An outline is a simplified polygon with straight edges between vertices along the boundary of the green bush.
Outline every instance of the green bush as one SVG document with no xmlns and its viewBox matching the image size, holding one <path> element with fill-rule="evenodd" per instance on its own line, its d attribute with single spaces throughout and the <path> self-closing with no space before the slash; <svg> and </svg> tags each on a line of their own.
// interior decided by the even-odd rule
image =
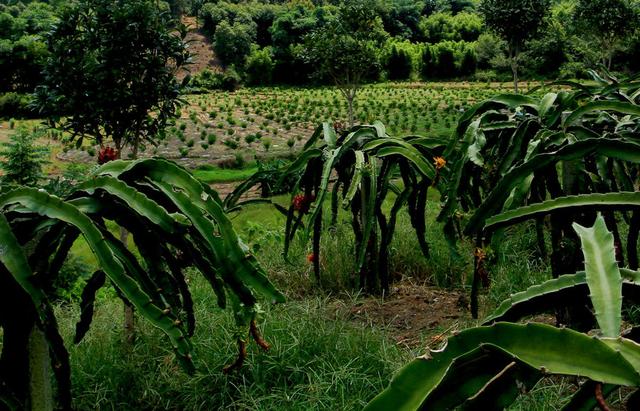
<svg viewBox="0 0 640 411">
<path fill-rule="evenodd" d="M 30 99 L 29 95 L 10 92 L 0 95 L 0 118 L 8 118 L 12 117 L 23 118 L 33 118 L 35 114 L 31 108 L 29 107 Z"/>
<path fill-rule="evenodd" d="M 588 79 L 589 77 L 588 69 L 584 63 L 578 62 L 567 62 L 560 67 L 559 74 L 559 79 Z"/>
<path fill-rule="evenodd" d="M 411 57 L 407 51 L 394 44 L 388 57 L 386 63 L 386 68 L 389 80 L 406 80 L 410 78 L 413 70 Z"/>
<path fill-rule="evenodd" d="M 477 64 L 477 59 L 475 51 L 472 47 L 466 47 L 463 52 L 462 57 L 460 62 L 459 71 L 460 75 L 465 76 L 469 76 L 475 73 Z"/>
<path fill-rule="evenodd" d="M 240 66 L 244 64 L 251 51 L 251 47 L 254 40 L 251 35 L 251 29 L 248 25 L 242 24 L 235 24 L 231 25 L 226 21 L 222 21 L 217 28 L 214 37 L 214 49 L 217 55 L 225 65 L 236 65 Z"/>
<path fill-rule="evenodd" d="M 3 159 L 0 163 L 0 168 L 3 172 L 2 183 L 23 185 L 30 186 L 36 186 L 42 178 L 42 167 L 47 161 L 47 155 L 50 153 L 48 147 L 40 146 L 36 144 L 37 135 L 28 131 L 26 128 L 20 127 L 10 137 L 10 141 L 2 144 L 2 150 L 0 150 L 0 155 Z"/>
<path fill-rule="evenodd" d="M 224 71 L 214 71 L 207 68 L 192 78 L 190 85 L 193 91 L 198 91 L 198 89 L 205 90 L 215 90 L 234 91 L 240 86 L 240 77 L 233 67 L 229 67 Z M 216 116 L 212 116 L 213 119 Z"/>
<path fill-rule="evenodd" d="M 254 49 L 251 54 L 247 59 L 245 72 L 247 84 L 252 85 L 269 85 L 272 81 L 273 72 L 275 65 L 272 58 L 271 49 L 269 48 L 265 48 L 263 49 Z"/>
</svg>

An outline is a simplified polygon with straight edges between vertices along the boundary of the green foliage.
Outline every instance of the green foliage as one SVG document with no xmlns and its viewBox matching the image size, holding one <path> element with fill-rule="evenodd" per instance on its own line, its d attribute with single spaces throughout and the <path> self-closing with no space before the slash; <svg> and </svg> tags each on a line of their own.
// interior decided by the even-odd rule
<svg viewBox="0 0 640 411">
<path fill-rule="evenodd" d="M 407 206 L 423 253 L 428 256 L 429 248 L 425 238 L 426 227 L 425 216 L 428 190 L 433 185 L 438 185 L 440 172 L 447 162 L 441 159 L 432 165 L 445 147 L 440 141 L 418 136 L 390 137 L 381 123 L 342 130 L 328 123 L 318 127 L 305 146 L 304 150 L 293 163 L 284 170 L 284 176 L 300 175 L 291 193 L 291 203 L 286 211 L 287 219 L 285 230 L 284 253 L 286 258 L 291 242 L 299 229 L 304 229 L 303 240 L 313 237 L 312 257 L 316 279 L 321 284 L 320 264 L 320 243 L 325 223 L 323 215 L 327 207 L 331 215 L 330 229 L 336 226 L 340 207 L 351 212 L 352 224 L 355 240 L 355 271 L 352 275 L 352 282 L 359 281 L 360 288 L 375 292 L 381 289 L 387 292 L 389 288 L 389 250 L 400 210 Z M 253 186 L 260 183 L 264 173 L 259 173 L 240 187 L 225 200 L 226 208 L 232 208 L 243 204 L 238 199 Z M 403 188 L 398 187 L 390 179 L 397 174 L 402 180 Z M 387 199 L 394 202 L 390 211 L 382 210 Z M 330 178 L 335 173 L 338 180 L 330 187 Z M 324 206 L 328 199 L 331 207 Z M 391 200 L 392 193 L 397 196 Z"/>
<path fill-rule="evenodd" d="M 476 58 L 472 44 L 464 42 L 443 41 L 439 43 L 431 45 L 425 45 L 422 56 L 422 75 L 424 79 L 449 79 L 462 76 L 467 76 L 475 72 L 476 62 Z"/>
<path fill-rule="evenodd" d="M 247 58 L 251 52 L 251 46 L 253 39 L 251 28 L 247 25 L 238 23 L 231 25 L 225 20 L 218 25 L 214 35 L 214 49 L 217 55 L 226 66 L 232 65 L 243 66 Z"/>
<path fill-rule="evenodd" d="M 471 409 L 480 405 L 491 408 L 505 408 L 515 401 L 522 389 L 531 389 L 543 375 L 554 374 L 574 375 L 590 379 L 584 386 L 592 390 L 592 401 L 598 386 L 608 396 L 618 385 L 640 387 L 640 350 L 634 341 L 620 336 L 620 320 L 622 289 L 622 277 L 616 263 L 612 233 L 607 230 L 604 219 L 599 215 L 593 228 L 575 227 L 581 237 L 586 264 L 586 278 L 597 319 L 603 335 L 596 338 L 576 331 L 532 323 L 523 326 L 513 323 L 503 323 L 467 329 L 450 338 L 441 350 L 433 351 L 404 367 L 394 378 L 389 387 L 367 406 L 368 410 L 398 409 L 407 410 L 448 408 L 458 406 Z M 574 407 L 588 399 L 589 395 L 579 390 L 572 401 Z"/>
<path fill-rule="evenodd" d="M 420 29 L 422 30 L 425 40 L 430 43 L 436 43 L 447 40 L 454 41 L 463 41 L 472 42 L 477 40 L 483 30 L 483 23 L 481 18 L 478 14 L 465 12 L 454 15 L 441 12 L 433 14 L 426 18 L 423 18 L 420 22 Z"/>
<path fill-rule="evenodd" d="M 252 85 L 260 85 L 262 86 L 271 84 L 273 77 L 273 73 L 275 65 L 272 58 L 272 52 L 270 48 L 266 48 L 262 49 L 254 49 L 247 59 L 245 72 L 246 74 L 247 84 Z"/>
<path fill-rule="evenodd" d="M 235 334 L 240 348 L 239 358 L 232 368 L 242 364 L 249 330 L 258 344 L 264 344 L 254 325 L 259 309 L 256 297 L 261 296 L 272 302 L 283 302 L 283 297 L 271 284 L 254 258 L 237 236 L 223 210 L 216 192 L 200 183 L 185 170 L 166 160 L 142 160 L 134 162 L 117 161 L 106 164 L 64 200 L 34 189 L 22 188 L 4 192 L 0 198 L 0 234 L 4 248 L 0 256 L 3 289 L 3 304 L 14 305 L 20 315 L 13 314 L 0 316 L 5 341 L 19 341 L 35 325 L 43 330 L 51 347 L 53 369 L 55 373 L 61 408 L 70 408 L 68 354 L 61 339 L 49 300 L 55 295 L 47 293 L 57 285 L 74 283 L 60 274 L 60 268 L 68 256 L 72 245 L 81 234 L 101 268 L 87 281 L 82 293 L 82 316 L 76 328 L 75 343 L 82 339 L 91 324 L 95 292 L 104 285 L 105 276 L 116 289 L 118 296 L 139 311 L 140 316 L 165 333 L 181 365 L 189 372 L 194 372 L 193 351 L 190 341 L 195 325 L 193 302 L 185 277 L 185 268 L 194 267 L 205 277 L 216 294 L 219 307 L 232 307 L 238 329 Z M 3 372 L 0 376 L 8 390 L 23 401 L 30 368 L 4 367 L 20 363 L 28 353 L 25 345 L 4 344 L 2 359 L 11 358 L 12 364 L 3 364 L 3 370 L 11 369 L 11 376 Z M 131 250 L 114 237 L 104 221 L 122 227 L 132 234 L 135 250 Z M 35 243 L 29 247 L 22 247 L 17 238 Z M 17 217 L 11 212 L 17 207 L 22 211 Z M 27 259 L 34 262 L 32 269 Z"/>
<path fill-rule="evenodd" d="M 52 5 L 42 2 L 31 2 L 16 8 L 14 14 L 6 11 L 0 13 L 0 92 L 15 91 L 22 93 L 31 92 L 42 79 L 41 71 L 49 55 L 47 47 L 42 38 L 53 26 L 57 21 Z"/>
<path fill-rule="evenodd" d="M 135 156 L 139 146 L 147 142 L 153 143 L 157 136 L 175 114 L 179 103 L 180 86 L 175 77 L 175 72 L 187 63 L 188 54 L 183 41 L 186 31 L 167 13 L 157 9 L 155 2 L 144 0 L 125 1 L 87 0 L 62 9 L 59 24 L 46 37 L 52 55 L 45 68 L 45 80 L 36 93 L 36 104 L 41 114 L 47 117 L 64 130 L 70 131 L 80 146 L 84 137 L 94 138 L 101 146 L 112 140 L 117 150 L 130 145 Z"/>
<path fill-rule="evenodd" d="M 542 229 L 544 207 L 553 212 L 550 217 L 553 274 L 558 275 L 578 271 L 581 261 L 574 259 L 577 240 L 571 229 L 571 222 L 588 221 L 593 218 L 593 209 L 598 199 L 584 199 L 586 205 L 576 214 L 567 208 L 562 210 L 560 197 L 581 194 L 632 191 L 640 150 L 633 137 L 640 118 L 638 102 L 619 97 L 636 88 L 633 82 L 606 80 L 594 74 L 599 85 L 590 87 L 567 82 L 575 89 L 546 94 L 539 100 L 526 96 L 504 95 L 477 104 L 463 115 L 458 125 L 454 140 L 449 147 L 445 156 L 453 156 L 451 173 L 447 175 L 448 183 L 445 206 L 439 218 L 448 223 L 448 234 L 451 239 L 455 236 L 453 227 L 459 222 L 459 211 L 468 209 L 472 216 L 466 222 L 463 233 L 485 238 L 478 247 L 492 242 L 492 246 L 500 255 L 500 245 L 503 234 L 502 229 L 493 228 L 489 234 L 483 232 L 488 219 L 504 211 L 530 204 L 538 204 L 537 226 L 538 248 L 541 256 L 546 255 L 544 233 Z M 637 268 L 637 251 L 633 245 L 638 232 L 638 224 L 634 222 L 627 236 L 627 256 L 632 268 Z M 614 213 L 610 210 L 605 213 L 608 224 L 614 233 L 619 250 L 618 260 L 623 261 L 621 234 Z M 478 277 L 481 273 L 476 266 L 474 277 L 474 302 L 477 295 Z M 569 200 L 570 205 L 578 205 L 580 199 Z M 549 199 L 558 199 L 556 204 L 543 202 Z"/>
<path fill-rule="evenodd" d="M 484 19 L 486 25 L 495 32 L 508 43 L 511 48 L 516 48 L 520 47 L 539 30 L 549 9 L 549 0 L 482 0 L 479 9 Z"/>
<path fill-rule="evenodd" d="M 213 90 L 234 91 L 239 88 L 241 80 L 239 75 L 233 66 L 229 66 L 223 71 L 214 71 L 207 69 L 205 69 L 192 78 L 190 84 L 192 91 Z"/>
<path fill-rule="evenodd" d="M 30 103 L 31 100 L 29 95 L 12 92 L 0 94 L 0 118 L 9 118 L 13 117 L 24 118 L 30 118 L 34 116 L 34 112 L 31 110 Z"/>
<path fill-rule="evenodd" d="M 406 80 L 410 78 L 413 70 L 411 57 L 407 51 L 398 47 L 394 44 L 388 57 L 386 63 L 386 68 L 389 80 Z"/>
<path fill-rule="evenodd" d="M 3 184 L 37 186 L 43 177 L 42 166 L 47 163 L 47 158 L 50 150 L 46 147 L 37 145 L 36 140 L 39 135 L 28 131 L 25 127 L 21 127 L 9 136 L 9 142 L 2 143 L 2 150 L 0 154 L 4 159 L 0 160 L 0 168 L 3 172 L 2 180 Z"/>
<path fill-rule="evenodd" d="M 596 54 L 600 55 L 600 61 L 607 69 L 611 68 L 612 60 L 615 53 L 620 47 L 620 42 L 627 34 L 640 27 L 637 23 L 638 17 L 637 11 L 633 9 L 633 5 L 627 0 L 579 0 L 575 8 L 574 16 L 580 36 L 592 42 L 596 50 Z"/>
</svg>

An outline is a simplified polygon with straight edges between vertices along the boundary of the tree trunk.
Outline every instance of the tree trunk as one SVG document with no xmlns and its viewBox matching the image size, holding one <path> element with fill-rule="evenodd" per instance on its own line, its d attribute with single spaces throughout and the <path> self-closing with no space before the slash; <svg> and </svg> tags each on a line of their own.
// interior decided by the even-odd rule
<svg viewBox="0 0 640 411">
<path fill-rule="evenodd" d="M 510 51 L 511 67 L 513 75 L 514 90 L 517 95 L 519 93 L 518 80 L 519 82 L 518 73 L 518 60 L 517 62 L 518 54 L 518 49 L 517 47 L 513 47 Z"/>
<path fill-rule="evenodd" d="M 44 333 L 35 325 L 30 333 L 28 346 L 29 358 L 29 388 L 30 408 L 34 411 L 52 411 L 54 407 L 51 379 L 51 375 L 49 349 Z"/>
<path fill-rule="evenodd" d="M 348 107 L 348 117 L 350 129 L 354 126 L 354 121 L 353 104 L 355 96 L 355 95 L 350 92 L 349 92 L 347 97 Z"/>
</svg>

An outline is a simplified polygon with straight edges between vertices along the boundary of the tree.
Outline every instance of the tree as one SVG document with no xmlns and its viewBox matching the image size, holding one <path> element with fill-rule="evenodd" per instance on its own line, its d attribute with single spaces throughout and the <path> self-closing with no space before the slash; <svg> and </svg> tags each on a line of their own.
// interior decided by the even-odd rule
<svg viewBox="0 0 640 411">
<path fill-rule="evenodd" d="M 271 83 L 273 74 L 274 66 L 271 49 L 270 47 L 265 47 L 267 48 L 254 50 L 247 59 L 246 66 L 246 79 L 248 84 L 253 85 L 267 85 Z"/>
<path fill-rule="evenodd" d="M 356 0 L 347 2 L 340 6 L 336 16 L 329 17 L 326 22 L 305 37 L 306 50 L 304 51 L 306 59 L 315 69 L 318 76 L 331 78 L 346 100 L 348 107 L 349 125 L 354 126 L 353 104 L 362 83 L 374 68 L 380 65 L 378 49 L 380 50 L 387 35 L 382 26 L 382 20 L 375 14 L 376 0 Z"/>
<path fill-rule="evenodd" d="M 600 59 L 600 63 L 608 69 L 611 68 L 613 56 L 620 48 L 620 41 L 635 28 L 636 14 L 627 0 L 580 0 L 575 8 L 574 17 L 578 30 L 584 38 L 592 42 L 596 47 L 588 47 L 595 50 Z"/>
<path fill-rule="evenodd" d="M 535 34 L 540 28 L 549 9 L 549 0 L 482 0 L 479 7 L 480 11 L 484 18 L 485 24 L 499 36 L 506 41 L 513 77 L 515 92 L 518 93 L 518 81 L 519 57 L 525 42 Z"/>
<path fill-rule="evenodd" d="M 36 90 L 36 105 L 42 115 L 48 117 L 55 126 L 71 133 L 78 146 L 82 144 L 83 138 L 93 138 L 102 146 L 112 141 L 119 155 L 124 147 L 130 146 L 135 158 L 142 143 L 155 143 L 156 136 L 164 129 L 168 120 L 175 116 L 179 103 L 180 85 L 175 76 L 176 71 L 188 63 L 189 56 L 184 43 L 186 29 L 175 21 L 167 11 L 160 11 L 154 2 L 147 0 L 84 0 L 62 10 L 59 22 L 48 36 L 47 41 L 51 53 L 44 70 L 45 80 Z"/>
<path fill-rule="evenodd" d="M 4 149 L 0 151 L 0 156 L 5 158 L 0 161 L 0 168 L 4 173 L 1 182 L 30 186 L 36 186 L 42 177 L 42 165 L 46 163 L 45 157 L 49 152 L 47 147 L 37 146 L 35 143 L 36 136 L 32 134 L 26 129 L 21 127 L 14 134 L 10 136 L 10 141 L 2 144 Z"/>
<path fill-rule="evenodd" d="M 248 25 L 237 23 L 231 25 L 226 21 L 222 21 L 218 26 L 215 32 L 214 39 L 214 49 L 216 54 L 222 61 L 226 65 L 233 65 L 242 66 L 251 52 L 252 43 L 255 37 L 255 28 Z"/>
<path fill-rule="evenodd" d="M 386 63 L 389 80 L 406 80 L 410 78 L 412 73 L 412 64 L 411 57 L 406 50 L 394 44 L 388 57 Z"/>
</svg>

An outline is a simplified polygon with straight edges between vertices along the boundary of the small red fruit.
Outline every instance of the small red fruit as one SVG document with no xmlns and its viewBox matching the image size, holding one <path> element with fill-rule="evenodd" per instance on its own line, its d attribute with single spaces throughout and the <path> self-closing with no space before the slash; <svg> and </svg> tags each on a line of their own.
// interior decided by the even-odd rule
<svg viewBox="0 0 640 411">
<path fill-rule="evenodd" d="M 111 147 L 107 146 L 102 148 L 101 148 L 98 154 L 98 164 L 101 165 L 106 163 L 117 159 L 117 151 Z"/>
<path fill-rule="evenodd" d="M 311 204 L 315 201 L 315 197 L 312 193 L 311 195 L 298 194 L 293 198 L 292 203 L 294 210 L 300 212 L 301 214 L 305 214 L 309 212 Z"/>
<path fill-rule="evenodd" d="M 307 257 L 307 261 L 310 263 L 314 263 L 316 260 L 316 255 L 313 253 L 309 253 Z"/>
</svg>

